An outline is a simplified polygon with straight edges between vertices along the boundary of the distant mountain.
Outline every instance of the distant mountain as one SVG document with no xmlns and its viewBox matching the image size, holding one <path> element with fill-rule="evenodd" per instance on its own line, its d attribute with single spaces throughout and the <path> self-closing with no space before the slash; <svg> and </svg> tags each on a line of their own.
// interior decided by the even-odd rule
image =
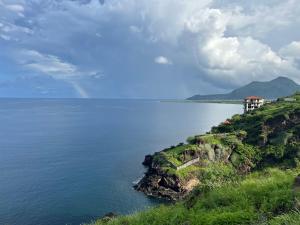
<svg viewBox="0 0 300 225">
<path fill-rule="evenodd" d="M 240 88 L 236 89 L 231 92 L 226 94 L 204 95 L 196 95 L 187 99 L 190 100 L 238 100 L 243 99 L 248 96 L 252 96 L 253 95 L 263 97 L 267 99 L 275 99 L 284 96 L 288 96 L 293 94 L 297 91 L 300 91 L 300 86 L 292 80 L 286 77 L 279 77 L 275 79 L 267 82 L 261 82 L 255 81 L 248 84 Z"/>
</svg>

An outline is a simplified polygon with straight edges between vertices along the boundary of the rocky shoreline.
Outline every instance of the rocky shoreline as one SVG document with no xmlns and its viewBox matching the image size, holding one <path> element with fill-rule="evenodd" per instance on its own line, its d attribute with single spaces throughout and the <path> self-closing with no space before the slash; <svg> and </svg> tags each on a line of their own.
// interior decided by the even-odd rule
<svg viewBox="0 0 300 225">
<path fill-rule="evenodd" d="M 222 162 L 223 163 L 230 163 L 229 158 L 231 154 L 231 149 L 218 145 L 205 143 L 201 138 L 192 149 L 186 145 L 180 144 L 156 153 L 152 155 L 146 155 L 142 164 L 147 167 L 147 171 L 144 176 L 134 187 L 138 191 L 142 192 L 149 196 L 159 198 L 175 201 L 185 198 L 200 182 L 198 174 L 189 171 L 187 177 L 180 177 L 179 174 L 184 169 L 180 169 L 181 165 L 177 167 L 171 164 L 166 164 L 164 157 L 165 153 L 177 148 L 183 148 L 184 150 L 178 156 L 182 158 L 183 162 L 186 162 L 188 158 L 191 161 L 196 158 L 199 160 L 187 167 L 194 166 L 199 170 L 200 168 L 205 167 L 212 163 Z"/>
<path fill-rule="evenodd" d="M 143 161 L 143 165 L 147 167 L 147 171 L 144 177 L 133 187 L 138 191 L 140 191 L 151 197 L 161 198 L 173 201 L 179 200 L 185 197 L 195 186 L 199 184 L 199 180 L 195 177 L 193 177 L 186 182 L 183 183 L 175 174 L 171 175 L 165 172 L 157 165 L 153 161 L 153 156 L 147 155 Z"/>
<path fill-rule="evenodd" d="M 286 102 L 280 99 L 276 102 L 268 104 L 260 109 L 246 114 L 233 116 L 227 123 L 222 123 L 206 134 L 193 136 L 188 138 L 186 143 L 182 143 L 163 150 L 152 155 L 146 155 L 142 165 L 147 166 L 147 171 L 142 179 L 134 186 L 136 190 L 144 193 L 149 196 L 177 201 L 188 195 L 198 184 L 204 185 L 206 184 L 217 183 L 221 180 L 230 180 L 233 175 L 244 175 L 249 173 L 254 169 L 264 168 L 271 164 L 281 164 L 285 167 L 288 166 L 293 167 L 299 164 L 298 156 L 299 158 L 300 110 L 299 108 L 300 92 L 291 97 L 298 100 L 293 102 Z"/>
<path fill-rule="evenodd" d="M 233 164 L 230 159 L 234 148 L 220 144 L 215 144 L 211 143 L 211 138 L 227 138 L 227 134 L 206 134 L 193 137 L 188 142 L 188 144 L 181 143 L 176 146 L 171 147 L 155 153 L 152 155 L 146 155 L 142 164 L 147 167 L 147 171 L 142 179 L 134 187 L 136 190 L 144 193 L 149 196 L 175 201 L 183 199 L 198 185 L 203 182 L 200 175 L 207 168 L 211 165 L 217 163 L 229 165 Z M 179 164 L 175 165 L 171 162 L 174 155 Z M 181 176 L 183 170 L 185 175 L 186 176 Z M 168 159 L 168 155 L 172 155 L 172 157 Z M 188 162 L 194 162 L 195 162 L 191 164 Z"/>
</svg>

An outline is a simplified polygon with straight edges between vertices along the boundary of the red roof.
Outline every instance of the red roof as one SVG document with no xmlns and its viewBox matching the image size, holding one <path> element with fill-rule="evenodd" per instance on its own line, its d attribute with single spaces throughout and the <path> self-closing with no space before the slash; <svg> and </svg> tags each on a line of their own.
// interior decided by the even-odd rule
<svg viewBox="0 0 300 225">
<path fill-rule="evenodd" d="M 225 125 L 230 125 L 232 123 L 228 120 L 227 120 L 222 123 Z"/>
<path fill-rule="evenodd" d="M 245 98 L 248 100 L 259 100 L 263 98 L 256 96 L 255 96 L 249 96 Z"/>
</svg>

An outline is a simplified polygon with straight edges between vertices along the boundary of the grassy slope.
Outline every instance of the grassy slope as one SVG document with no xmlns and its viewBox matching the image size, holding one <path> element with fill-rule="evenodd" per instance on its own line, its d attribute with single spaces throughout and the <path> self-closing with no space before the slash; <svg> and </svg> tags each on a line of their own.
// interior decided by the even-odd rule
<svg viewBox="0 0 300 225">
<path fill-rule="evenodd" d="M 300 93 L 293 96 L 298 101 L 292 102 L 287 102 L 281 101 L 265 105 L 264 107 L 244 115 L 235 115 L 230 120 L 231 124 L 222 124 L 212 129 L 212 133 L 188 138 L 188 144 L 175 146 L 155 154 L 154 160 L 159 165 L 168 173 L 175 173 L 180 178 L 184 179 L 187 173 L 173 170 L 171 165 L 179 166 L 183 163 L 182 156 L 184 152 L 188 150 L 197 152 L 201 155 L 209 155 L 210 152 L 200 147 L 197 143 L 202 142 L 220 146 L 225 151 L 230 148 L 234 150 L 234 154 L 232 154 L 231 161 L 236 168 L 246 165 L 253 168 L 258 167 L 263 167 L 267 164 L 279 163 L 288 165 L 288 167 L 295 166 L 298 162 L 300 151 L 299 132 L 300 134 L 300 125 L 282 128 L 282 131 L 271 130 L 275 127 L 281 124 L 283 120 L 291 120 L 294 115 L 300 115 Z M 203 171 L 203 167 L 199 166 L 196 169 L 195 166 L 190 168 L 193 173 L 197 173 L 198 168 L 198 175 Z M 265 142 L 265 144 L 260 143 Z"/>
<path fill-rule="evenodd" d="M 291 212 L 294 208 L 295 197 L 292 190 L 293 181 L 298 171 L 294 170 L 282 171 L 278 169 L 268 169 L 262 172 L 256 172 L 248 176 L 242 180 L 224 184 L 218 187 L 213 188 L 202 185 L 201 190 L 195 190 L 193 194 L 186 200 L 170 206 L 161 206 L 142 212 L 131 215 L 120 217 L 107 222 L 100 220 L 93 223 L 95 225 L 109 224 L 110 225 L 123 225 L 127 224 L 138 225 L 163 225 L 183 224 L 212 225 L 225 225 L 262 224 L 272 224 L 270 225 L 285 224 L 281 221 L 296 221 L 287 224 L 298 224 L 299 214 L 295 213 L 285 214 Z"/>
<path fill-rule="evenodd" d="M 236 115 L 231 120 L 231 125 L 221 125 L 212 129 L 211 134 L 192 137 L 188 140 L 189 144 L 170 148 L 156 154 L 153 159 L 170 173 L 174 173 L 183 179 L 193 173 L 200 178 L 201 184 L 188 199 L 171 206 L 162 206 L 132 215 L 119 217 L 106 224 L 182 224 L 217 225 L 228 224 L 240 225 L 247 224 L 294 225 L 299 224 L 300 214 L 294 211 L 295 197 L 292 192 L 292 183 L 298 172 L 296 168 L 299 164 L 299 153 L 300 149 L 299 136 L 300 130 L 298 125 L 294 125 L 279 132 L 270 129 L 270 124 L 276 126 L 281 123 L 282 118 L 289 119 L 295 114 L 299 115 L 300 109 L 300 94 L 292 96 L 298 100 L 294 102 L 278 102 L 266 105 L 263 108 L 242 116 Z M 198 166 L 192 166 L 180 171 L 176 171 L 169 166 L 170 162 L 179 166 L 181 162 L 180 154 L 186 150 L 205 151 L 195 144 L 199 138 L 203 141 L 224 146 L 234 146 L 234 154 L 231 158 L 231 163 L 216 162 L 208 164 L 204 167 Z M 238 166 L 246 162 L 256 169 L 261 169 L 271 164 L 281 168 L 295 168 L 292 170 L 269 169 L 257 171 L 243 178 L 236 173 Z M 100 220 L 93 224 L 101 225 L 106 223 Z M 266 144 L 261 145 L 262 138 Z M 241 141 L 240 136 L 244 136 Z M 222 133 L 227 135 L 218 135 Z"/>
<path fill-rule="evenodd" d="M 249 149 L 252 154 L 247 156 L 252 163 L 262 166 L 267 163 L 285 163 L 291 165 L 297 163 L 295 159 L 299 158 L 300 142 L 299 143 L 300 129 L 300 123 L 284 127 L 282 124 L 285 121 L 293 121 L 296 115 L 299 119 L 300 111 L 300 92 L 292 96 L 298 101 L 292 102 L 279 101 L 271 104 L 268 104 L 261 108 L 245 115 L 234 115 L 231 120 L 231 125 L 226 125 L 222 124 L 219 126 L 212 129 L 213 133 L 244 131 L 247 135 L 243 143 L 248 148 L 240 148 L 238 152 L 242 155 L 245 155 L 245 149 Z"/>
</svg>

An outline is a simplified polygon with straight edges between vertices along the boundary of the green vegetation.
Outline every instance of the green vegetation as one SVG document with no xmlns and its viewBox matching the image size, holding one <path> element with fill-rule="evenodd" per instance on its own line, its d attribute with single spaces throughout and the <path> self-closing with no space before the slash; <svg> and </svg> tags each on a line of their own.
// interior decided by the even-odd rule
<svg viewBox="0 0 300 225">
<path fill-rule="evenodd" d="M 95 225 L 123 225 L 127 224 L 138 225 L 171 225 L 175 224 L 204 225 L 239 225 L 254 224 L 269 225 L 299 224 L 300 215 L 296 212 L 292 213 L 292 210 L 296 210 L 295 205 L 295 198 L 299 195 L 292 192 L 292 187 L 294 179 L 298 172 L 297 170 L 292 170 L 284 171 L 277 169 L 268 169 L 263 171 L 254 173 L 247 176 L 242 180 L 229 182 L 216 187 L 205 184 L 200 185 L 186 200 L 169 206 L 162 205 L 136 214 L 114 218 L 108 221 L 99 220 L 93 223 Z"/>
<path fill-rule="evenodd" d="M 277 217 L 276 217 L 270 221 L 269 222 L 268 224 L 266 223 L 265 225 L 295 225 L 299 224 L 300 218 L 300 213 L 299 211 L 295 211 L 290 213 L 281 215 Z"/>
<path fill-rule="evenodd" d="M 183 184 L 192 179 L 197 179 L 199 184 L 186 199 L 175 204 L 167 206 L 162 205 L 136 214 L 111 219 L 106 221 L 100 220 L 93 225 L 112 224 L 138 224 L 157 225 L 161 224 L 234 225 L 254 224 L 263 225 L 298 225 L 300 220 L 298 191 L 293 191 L 293 183 L 300 170 L 300 91 L 291 97 L 297 101 L 287 101 L 283 99 L 267 104 L 261 108 L 246 114 L 233 116 L 228 122 L 212 128 L 210 133 L 187 138 L 187 144 L 180 144 L 156 153 L 152 156 L 151 168 L 155 179 L 160 176 L 169 178 L 167 190 L 173 187 L 172 180 L 178 181 Z M 177 168 L 195 158 L 199 158 L 199 162 L 181 169 Z"/>
<path fill-rule="evenodd" d="M 300 129 L 299 125 L 300 117 L 300 93 L 298 92 L 294 95 L 290 97 L 298 100 L 293 102 L 278 101 L 273 103 L 267 104 L 263 107 L 259 109 L 244 115 L 237 115 L 232 117 L 229 124 L 222 124 L 217 127 L 212 128 L 212 133 L 227 133 L 240 131 L 246 134 L 243 144 L 248 146 L 247 148 L 239 147 L 239 150 L 242 155 L 245 151 L 245 149 L 251 149 L 252 153 L 254 153 L 255 159 L 249 158 L 253 164 L 257 164 L 261 166 L 266 163 L 284 163 L 288 163 L 292 166 L 300 152 L 300 144 L 299 139 Z"/>
</svg>

